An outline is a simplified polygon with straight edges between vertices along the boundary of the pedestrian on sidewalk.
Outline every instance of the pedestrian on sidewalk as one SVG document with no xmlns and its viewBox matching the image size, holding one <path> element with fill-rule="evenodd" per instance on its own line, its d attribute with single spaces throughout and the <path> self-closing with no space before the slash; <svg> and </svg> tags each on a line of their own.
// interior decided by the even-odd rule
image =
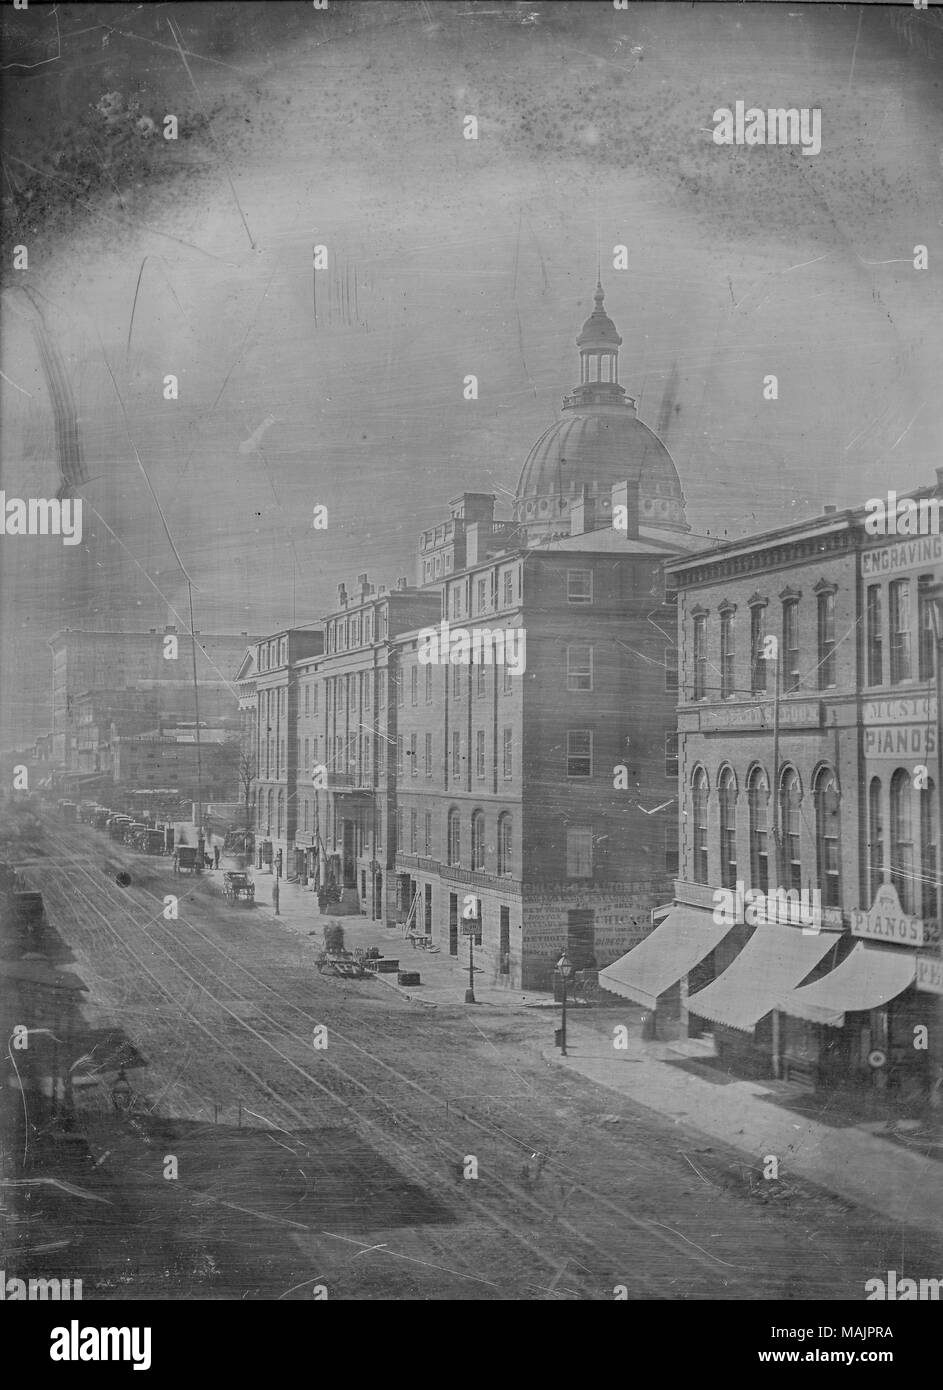
<svg viewBox="0 0 943 1390">
<path fill-rule="evenodd" d="M 214 869 L 218 870 L 220 866 L 220 850 L 218 844 L 216 844 L 213 849 L 214 861 Z"/>
<path fill-rule="evenodd" d="M 279 910 L 279 881 L 277 876 L 273 877 L 272 899 L 273 907 L 275 915 L 280 915 Z"/>
</svg>

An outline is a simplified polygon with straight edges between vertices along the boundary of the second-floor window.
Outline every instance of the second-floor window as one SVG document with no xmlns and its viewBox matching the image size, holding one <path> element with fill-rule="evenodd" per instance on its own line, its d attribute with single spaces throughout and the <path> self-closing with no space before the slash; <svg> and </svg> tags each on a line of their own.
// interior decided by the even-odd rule
<svg viewBox="0 0 943 1390">
<path fill-rule="evenodd" d="M 732 769 L 728 767 L 722 772 L 719 783 L 721 872 L 721 880 L 723 888 L 732 888 L 736 886 L 737 878 L 736 821 L 736 786 Z"/>
<path fill-rule="evenodd" d="M 453 778 L 458 778 L 461 774 L 461 750 L 460 733 L 457 731 L 453 731 L 451 736 L 452 744 L 452 774 Z"/>
<path fill-rule="evenodd" d="M 818 649 L 818 687 L 824 689 L 834 686 L 836 682 L 835 655 L 835 593 L 830 591 L 825 591 L 818 594 L 817 605 Z"/>
<path fill-rule="evenodd" d="M 748 785 L 748 797 L 751 887 L 766 893 L 769 886 L 768 860 L 768 784 L 765 773 L 757 767 L 751 774 Z"/>
<path fill-rule="evenodd" d="M 764 693 L 767 688 L 767 664 L 764 658 L 766 609 L 765 605 L 756 602 L 750 608 L 750 649 L 751 671 L 751 693 Z"/>
<path fill-rule="evenodd" d="M 432 734 L 427 732 L 424 737 L 424 770 L 426 778 L 432 776 Z"/>
<path fill-rule="evenodd" d="M 702 767 L 695 772 L 692 784 L 692 860 L 693 882 L 705 884 L 708 882 L 708 798 L 707 777 Z"/>
<path fill-rule="evenodd" d="M 476 750 L 475 754 L 476 764 L 476 777 L 482 780 L 485 776 L 485 734 L 483 730 L 476 730 Z"/>
<path fill-rule="evenodd" d="M 409 768 L 410 774 L 414 776 L 418 775 L 418 765 L 417 734 L 412 732 L 409 736 Z"/>
<path fill-rule="evenodd" d="M 933 575 L 920 575 L 918 579 L 918 638 L 919 642 L 918 663 L 918 677 L 921 681 L 934 679 L 935 674 L 935 639 L 933 621 L 932 601 L 930 597 L 930 587 L 934 581 Z"/>
<path fill-rule="evenodd" d="M 883 618 L 881 585 L 872 585 L 867 587 L 866 602 L 867 683 L 872 686 L 883 684 Z"/>
<path fill-rule="evenodd" d="M 412 705 L 418 704 L 418 667 L 414 666 L 410 670 L 410 700 Z"/>
<path fill-rule="evenodd" d="M 592 777 L 592 754 L 593 736 L 591 731 L 585 730 L 569 730 L 566 736 L 566 750 L 567 776 L 571 778 Z"/>
<path fill-rule="evenodd" d="M 783 622 L 782 653 L 782 689 L 785 694 L 798 690 L 800 681 L 799 640 L 799 599 L 789 599 L 783 602 L 782 618 Z"/>
<path fill-rule="evenodd" d="M 569 644 L 566 649 L 566 689 L 573 691 L 592 691 L 594 682 L 593 677 L 593 646 L 588 644 Z"/>
<path fill-rule="evenodd" d="M 665 734 L 665 777 L 671 779 L 677 779 L 679 770 L 679 736 L 677 731 L 670 731 Z"/>
<path fill-rule="evenodd" d="M 824 769 L 817 777 L 815 787 L 815 801 L 818 874 L 823 904 L 829 907 L 838 907 L 840 902 L 840 800 L 835 774 Z"/>
<path fill-rule="evenodd" d="M 786 880 L 785 887 L 789 890 L 801 890 L 802 883 L 800 847 L 800 788 L 798 776 L 794 768 L 787 768 L 783 773 L 781 781 L 781 805 L 784 869 Z"/>
<path fill-rule="evenodd" d="M 735 614 L 732 607 L 721 611 L 720 618 L 721 699 L 727 699 L 735 693 L 735 665 L 734 626 Z"/>
<path fill-rule="evenodd" d="M 903 579 L 891 582 L 888 588 L 889 610 L 891 684 L 911 679 L 912 674 L 910 607 L 910 580 Z"/>
<path fill-rule="evenodd" d="M 568 569 L 567 574 L 567 601 L 571 604 L 591 604 L 593 599 L 593 570 L 581 569 Z"/>
<path fill-rule="evenodd" d="M 707 692 L 707 620 L 705 615 L 697 615 L 693 621 L 693 700 L 702 700 L 706 698 Z"/>
<path fill-rule="evenodd" d="M 503 743 L 503 777 L 506 779 L 511 779 L 513 775 L 513 732 L 511 728 L 505 727 L 502 735 Z"/>
</svg>

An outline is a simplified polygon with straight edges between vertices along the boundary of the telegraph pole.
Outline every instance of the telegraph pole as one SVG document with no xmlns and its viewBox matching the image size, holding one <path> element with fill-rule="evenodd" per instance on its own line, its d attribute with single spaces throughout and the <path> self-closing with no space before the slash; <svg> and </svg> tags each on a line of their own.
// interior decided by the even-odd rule
<svg viewBox="0 0 943 1390">
<path fill-rule="evenodd" d="M 197 872 L 202 872 L 205 848 L 203 833 L 203 801 L 199 701 L 196 654 L 196 638 L 194 626 L 191 582 L 187 576 L 193 683 L 195 710 L 195 731 L 197 774 L 196 826 L 197 830 Z"/>
</svg>

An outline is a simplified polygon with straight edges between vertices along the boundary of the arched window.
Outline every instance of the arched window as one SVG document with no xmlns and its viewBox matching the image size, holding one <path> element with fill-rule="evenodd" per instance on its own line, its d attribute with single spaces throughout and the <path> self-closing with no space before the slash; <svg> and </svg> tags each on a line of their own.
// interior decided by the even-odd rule
<svg viewBox="0 0 943 1390">
<path fill-rule="evenodd" d="M 453 808 L 448 812 L 447 834 L 448 864 L 453 865 L 459 865 L 461 858 L 460 831 L 460 819 L 458 810 Z"/>
<path fill-rule="evenodd" d="M 721 879 L 723 888 L 735 888 L 737 880 L 736 813 L 737 792 L 733 770 L 728 767 L 723 770 L 719 782 Z"/>
<path fill-rule="evenodd" d="M 890 795 L 891 857 L 890 861 L 891 881 L 896 890 L 903 910 L 907 913 L 914 913 L 915 887 L 914 825 L 911 773 L 899 768 L 892 777 Z"/>
<path fill-rule="evenodd" d="M 485 828 L 485 820 L 483 811 L 477 810 L 472 813 L 471 828 L 471 869 L 476 870 L 483 870 L 485 865 L 485 846 L 484 842 Z"/>
<path fill-rule="evenodd" d="M 870 781 L 868 793 L 868 862 L 870 903 L 873 903 L 876 894 L 883 880 L 884 858 L 884 831 L 882 801 L 882 785 L 880 779 L 875 777 Z"/>
<path fill-rule="evenodd" d="M 692 839 L 693 861 L 693 882 L 706 884 L 708 880 L 708 788 L 707 775 L 703 768 L 697 768 L 692 781 Z"/>
<path fill-rule="evenodd" d="M 937 853 L 938 849 L 938 806 L 935 784 L 931 779 L 926 787 L 919 792 L 920 810 L 922 867 L 921 871 L 922 893 L 921 915 L 925 920 L 932 921 L 937 918 L 939 894 Z"/>
<path fill-rule="evenodd" d="M 751 887 L 767 893 L 769 885 L 768 860 L 768 812 L 769 786 L 765 772 L 760 768 L 754 768 L 749 778 L 748 793 Z"/>
<path fill-rule="evenodd" d="M 801 792 L 798 774 L 794 768 L 786 767 L 781 778 L 781 817 L 783 840 L 783 869 L 786 880 L 784 887 L 788 890 L 800 891 L 802 886 L 800 839 L 800 810 Z"/>
<path fill-rule="evenodd" d="M 829 907 L 838 907 L 840 903 L 840 800 L 835 775 L 830 769 L 821 769 L 815 781 L 815 804 L 818 876 L 823 905 Z"/>
<path fill-rule="evenodd" d="M 502 813 L 498 819 L 497 854 L 497 871 L 499 875 L 509 875 L 511 871 L 512 847 L 512 816 L 507 813 Z"/>
</svg>

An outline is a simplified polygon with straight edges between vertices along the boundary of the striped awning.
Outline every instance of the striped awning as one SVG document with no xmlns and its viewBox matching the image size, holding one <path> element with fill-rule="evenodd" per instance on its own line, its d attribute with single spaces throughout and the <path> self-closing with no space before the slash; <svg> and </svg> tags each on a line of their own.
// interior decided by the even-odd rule
<svg viewBox="0 0 943 1390">
<path fill-rule="evenodd" d="M 620 959 L 599 971 L 599 983 L 606 990 L 653 1009 L 659 997 L 704 959 L 731 930 L 731 925 L 714 923 L 712 912 L 686 906 L 678 906 L 657 926 L 653 932 Z"/>
<path fill-rule="evenodd" d="M 729 966 L 710 985 L 688 997 L 688 1009 L 697 1016 L 746 1032 L 752 1032 L 759 1020 L 779 1005 L 779 1000 L 802 982 L 835 944 L 839 934 L 834 932 L 808 931 L 800 927 L 766 923 L 757 927 L 747 943 Z"/>
</svg>

